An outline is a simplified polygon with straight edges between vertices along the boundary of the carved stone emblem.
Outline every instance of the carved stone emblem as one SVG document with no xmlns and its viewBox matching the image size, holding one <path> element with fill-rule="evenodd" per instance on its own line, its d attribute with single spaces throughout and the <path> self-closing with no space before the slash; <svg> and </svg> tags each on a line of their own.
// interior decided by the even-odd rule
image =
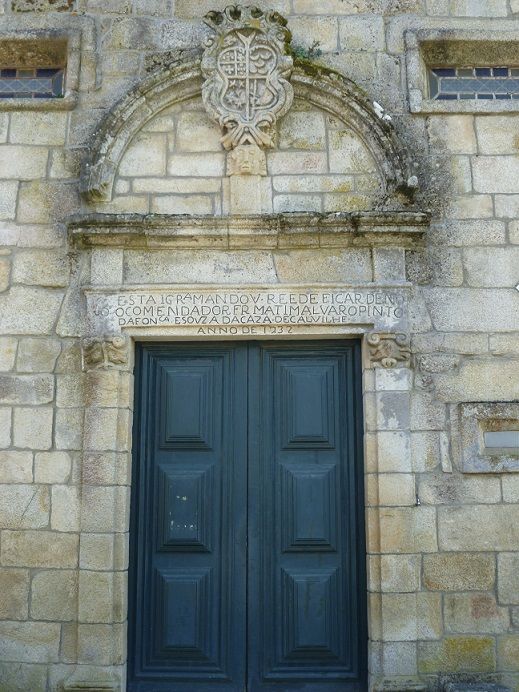
<svg viewBox="0 0 519 692">
<path fill-rule="evenodd" d="M 407 367 L 410 363 L 410 357 L 411 353 L 410 349 L 408 336 L 405 334 L 392 334 L 370 333 L 367 338 L 370 354 L 370 359 L 374 366 L 380 366 L 386 368 L 395 367 L 398 363 Z"/>
<path fill-rule="evenodd" d="M 128 341 L 123 337 L 116 336 L 105 340 L 89 339 L 84 341 L 83 346 L 83 357 L 85 365 L 89 368 L 114 365 L 126 365 L 128 362 Z"/>
<path fill-rule="evenodd" d="M 273 147 L 273 136 L 276 119 L 288 112 L 293 100 L 293 90 L 288 80 L 294 63 L 287 50 L 291 34 L 286 27 L 286 21 L 279 13 L 248 6 L 229 6 L 222 12 L 209 12 L 204 19 L 205 23 L 213 29 L 216 35 L 208 40 L 202 61 L 202 71 L 205 78 L 202 94 L 205 107 L 211 117 L 219 123 L 223 131 L 222 143 L 228 150 L 244 144 L 255 144 L 261 147 Z"/>
</svg>

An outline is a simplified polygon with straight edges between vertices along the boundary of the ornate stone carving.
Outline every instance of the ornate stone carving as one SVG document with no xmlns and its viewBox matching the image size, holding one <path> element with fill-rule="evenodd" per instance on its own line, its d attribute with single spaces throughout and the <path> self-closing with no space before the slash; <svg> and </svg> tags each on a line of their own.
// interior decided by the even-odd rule
<svg viewBox="0 0 519 692">
<path fill-rule="evenodd" d="M 210 116 L 218 122 L 223 130 L 222 143 L 227 150 L 245 144 L 255 144 L 261 147 L 273 147 L 273 136 L 276 119 L 288 112 L 293 100 L 293 89 L 288 81 L 293 67 L 293 61 L 287 50 L 291 35 L 286 26 L 286 21 L 279 13 L 271 11 L 265 12 L 256 7 L 231 5 L 222 12 L 209 12 L 203 20 L 215 31 L 216 35 L 208 40 L 201 65 L 205 81 L 202 93 L 204 104 Z"/>
<path fill-rule="evenodd" d="M 124 337 L 118 336 L 107 338 L 103 340 L 93 339 L 88 339 L 83 342 L 83 357 L 84 363 L 87 368 L 92 368 L 105 366 L 106 367 L 124 365 L 128 365 L 128 342 Z"/>
<path fill-rule="evenodd" d="M 370 353 L 370 359 L 373 365 L 388 368 L 394 367 L 398 364 L 409 367 L 411 353 L 407 334 L 373 333 L 367 335 L 367 341 Z"/>
<path fill-rule="evenodd" d="M 266 159 L 264 151 L 260 149 L 257 145 L 240 145 L 227 154 L 227 173 L 230 176 L 243 175 L 267 176 Z"/>
</svg>

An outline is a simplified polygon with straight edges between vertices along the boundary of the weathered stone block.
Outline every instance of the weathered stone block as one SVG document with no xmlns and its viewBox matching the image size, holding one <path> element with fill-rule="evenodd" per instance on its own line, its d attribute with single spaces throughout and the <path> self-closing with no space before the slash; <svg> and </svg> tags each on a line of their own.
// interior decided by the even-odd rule
<svg viewBox="0 0 519 692">
<path fill-rule="evenodd" d="M 490 193 L 519 193 L 519 182 L 518 178 L 519 170 L 519 157 L 508 155 L 503 156 L 479 156 L 473 159 L 472 165 L 474 185 L 475 192 Z"/>
<path fill-rule="evenodd" d="M 165 134 L 155 133 L 140 133 L 134 139 L 126 151 L 121 161 L 119 168 L 119 176 L 164 176 L 166 173 L 166 162 L 167 142 Z"/>
<path fill-rule="evenodd" d="M 45 224 L 62 219 L 67 215 L 78 209 L 78 194 L 77 187 L 73 182 L 36 180 L 29 182 L 21 182 L 20 187 L 17 210 L 17 222 L 25 224 Z"/>
<path fill-rule="evenodd" d="M 376 394 L 377 418 L 377 425 L 379 430 L 409 430 L 409 394 L 405 392 L 382 392 Z"/>
<path fill-rule="evenodd" d="M 49 492 L 46 486 L 14 484 L 0 486 L 0 525 L 4 528 L 13 529 L 34 528 L 34 529 L 48 526 L 50 506 Z"/>
<path fill-rule="evenodd" d="M 403 431 L 377 432 L 378 452 L 378 470 L 380 473 L 385 472 L 401 472 L 403 473 L 411 471 L 411 459 L 410 438 L 408 433 Z"/>
<path fill-rule="evenodd" d="M 83 488 L 82 499 L 81 530 L 88 532 L 123 532 L 128 530 L 126 524 L 128 515 L 129 493 L 127 487 L 102 487 L 85 485 Z"/>
<path fill-rule="evenodd" d="M 58 292 L 33 287 L 13 286 L 8 294 L 0 296 L 0 331 L 15 334 L 27 334 L 31 335 L 42 334 L 46 335 L 50 333 L 55 323 L 60 305 L 64 296 Z M 38 305 L 38 310 L 34 310 L 34 305 Z"/>
<path fill-rule="evenodd" d="M 500 604 L 510 604 L 519 605 L 519 552 L 517 553 L 501 553 L 497 555 L 498 581 L 498 596 Z"/>
<path fill-rule="evenodd" d="M 25 180 L 45 177 L 48 155 L 48 151 L 45 147 L 10 145 L 2 145 L 2 156 L 0 159 L 0 178 L 4 179 Z"/>
<path fill-rule="evenodd" d="M 424 555 L 423 560 L 423 575 L 424 585 L 427 589 L 441 591 L 480 591 L 493 589 L 495 582 L 495 561 L 492 554 L 480 553 L 438 553 L 440 554 Z"/>
<path fill-rule="evenodd" d="M 5 372 L 9 371 L 13 368 L 16 356 L 16 352 L 18 343 L 17 339 L 13 337 L 0 337 L 0 372 Z"/>
<path fill-rule="evenodd" d="M 14 219 L 16 214 L 16 204 L 18 189 L 18 181 L 2 181 L 0 184 L 0 220 Z"/>
<path fill-rule="evenodd" d="M 348 174 L 373 173 L 376 171 L 376 165 L 371 155 L 357 135 L 350 130 L 331 130 L 329 133 L 329 151 L 330 171 L 333 173 Z"/>
<path fill-rule="evenodd" d="M 517 365 L 515 361 L 494 358 L 464 360 L 460 365 L 459 371 L 455 373 L 438 374 L 435 379 L 437 397 L 450 401 L 512 401 L 519 398 L 519 382 Z"/>
<path fill-rule="evenodd" d="M 445 631 L 453 633 L 502 633 L 508 631 L 510 621 L 508 609 L 498 606 L 494 595 L 485 593 L 476 593 L 472 594 L 446 594 L 444 600 Z"/>
<path fill-rule="evenodd" d="M 300 194 L 290 194 L 286 195 L 276 195 L 273 200 L 274 208 L 274 212 L 278 213 L 285 212 L 305 212 L 314 211 L 318 212 L 322 211 L 322 198 L 320 195 Z"/>
<path fill-rule="evenodd" d="M 498 670 L 519 672 L 519 635 L 508 635 L 497 638 L 497 646 Z"/>
<path fill-rule="evenodd" d="M 28 570 L 14 569 L 0 569 L 0 618 L 10 620 L 25 620 L 28 615 L 29 589 L 29 574 Z"/>
<path fill-rule="evenodd" d="M 27 451 L 16 451 L 0 451 L 0 483 L 31 483 L 33 479 L 33 473 L 32 469 L 33 461 L 33 456 L 32 452 Z M 2 425 L 0 415 L 0 426 Z"/>
<path fill-rule="evenodd" d="M 412 430 L 444 430 L 446 413 L 444 404 L 436 399 L 433 395 L 427 392 L 420 392 L 414 391 L 411 396 L 410 415 L 410 424 Z"/>
<path fill-rule="evenodd" d="M 381 588 L 382 592 L 414 592 L 419 590 L 420 586 L 420 579 L 421 559 L 421 555 L 403 555 L 384 555 L 380 556 L 380 564 Z"/>
<path fill-rule="evenodd" d="M 114 534 L 88 533 L 82 532 L 80 539 L 80 568 L 86 570 L 112 570 L 115 568 L 114 561 Z"/>
<path fill-rule="evenodd" d="M 441 550 L 452 551 L 500 551 L 515 550 L 519 542 L 519 505 L 474 505 L 462 507 L 439 507 L 438 514 L 439 544 Z"/>
<path fill-rule="evenodd" d="M 472 154 L 476 152 L 476 137 L 474 127 L 474 119 L 472 115 L 434 115 L 429 118 L 428 123 L 429 142 L 434 151 L 445 151 L 454 154 Z"/>
<path fill-rule="evenodd" d="M 82 444 L 84 410 L 81 408 L 69 408 L 65 409 L 56 409 L 55 437 L 55 445 L 58 450 L 81 450 Z"/>
<path fill-rule="evenodd" d="M 114 572 L 105 572 L 81 570 L 80 574 L 79 591 L 79 618 L 80 622 L 89 623 L 109 623 L 114 621 Z"/>
<path fill-rule="evenodd" d="M 504 502 L 519 503 L 519 476 L 509 476 L 507 477 L 503 477 L 502 481 L 503 497 Z"/>
<path fill-rule="evenodd" d="M 13 281 L 21 284 L 54 287 L 63 287 L 68 285 L 69 279 L 69 264 L 67 256 L 62 251 L 40 250 L 25 250 L 18 252 L 15 256 L 13 266 Z"/>
<path fill-rule="evenodd" d="M 25 112 L 21 111 L 17 112 L 15 111 L 11 115 L 9 138 L 12 144 L 62 145 L 65 143 L 67 121 L 68 115 L 66 112 L 37 112 L 31 111 Z"/>
<path fill-rule="evenodd" d="M 435 245 L 460 247 L 465 246 L 483 246 L 501 244 L 506 244 L 506 230 L 503 221 L 474 219 L 469 221 L 461 221 L 447 220 L 440 223 L 434 223 L 431 228 L 430 238 L 430 242 Z"/>
<path fill-rule="evenodd" d="M 189 214 L 193 215 L 202 214 L 212 214 L 214 209 L 213 204 L 213 197 L 209 195 L 192 195 L 185 197 L 178 195 L 163 195 L 153 197 L 151 201 L 151 209 L 152 213 L 167 214 Z"/>
<path fill-rule="evenodd" d="M 409 508 L 380 509 L 380 530 L 381 552 L 386 553 L 399 553 L 436 552 L 437 548 L 436 525 L 436 516 L 435 509 L 431 507 L 415 507 Z"/>
<path fill-rule="evenodd" d="M 371 16 L 354 17 L 354 16 L 339 20 L 339 25 L 340 45 L 343 50 L 356 51 L 373 51 L 384 50 L 385 44 L 384 25 L 382 17 L 370 15 Z"/>
<path fill-rule="evenodd" d="M 58 623 L 0 621 L 0 659 L 27 662 L 49 662 L 58 660 L 61 627 Z"/>
<path fill-rule="evenodd" d="M 481 17 L 506 17 L 508 13 L 506 0 L 494 0 L 490 3 L 486 0 L 452 0 L 451 5 L 451 14 L 454 16 Z"/>
<path fill-rule="evenodd" d="M 53 372 L 57 358 L 61 351 L 61 342 L 55 339 L 45 338 L 22 338 L 19 343 L 16 364 L 18 372 Z"/>
<path fill-rule="evenodd" d="M 515 115 L 495 115 L 491 118 L 481 117 L 476 117 L 475 121 L 478 143 L 478 149 L 480 154 L 490 155 L 497 154 L 509 154 L 517 150 L 519 145 L 519 118 Z"/>
<path fill-rule="evenodd" d="M 12 412 L 12 408 L 8 407 L 0 407 L 0 449 L 8 448 L 11 444 L 11 432 Z"/>
<path fill-rule="evenodd" d="M 126 644 L 126 639 L 125 626 L 120 624 L 80 624 L 78 630 L 78 650 L 79 662 L 84 663 L 94 663 L 97 665 L 106 665 L 119 664 L 124 661 L 124 652 Z"/>
<path fill-rule="evenodd" d="M 437 639 L 442 635 L 441 595 L 436 594 L 419 593 L 382 594 L 382 614 L 383 640 L 388 641 L 407 641 Z"/>
<path fill-rule="evenodd" d="M 32 579 L 31 586 L 31 617 L 36 620 L 67 621 L 73 620 L 77 614 L 78 575 L 76 571 L 64 570 L 44 570 L 36 573 Z"/>
<path fill-rule="evenodd" d="M 326 134 L 324 114 L 317 111 L 304 111 L 292 110 L 280 121 L 279 130 L 279 149 L 288 149 L 293 148 L 307 150 L 317 149 L 324 150 L 326 146 Z"/>
<path fill-rule="evenodd" d="M 293 43 L 297 46 L 301 46 L 303 50 L 315 41 L 318 43 L 318 48 L 325 53 L 333 53 L 337 51 L 338 45 L 338 23 L 335 17 L 327 16 L 320 16 L 320 18 L 300 16 L 292 16 L 290 23 L 290 29 L 293 35 Z"/>
<path fill-rule="evenodd" d="M 85 452 L 83 456 L 83 482 L 89 485 L 130 485 L 131 464 L 127 453 L 109 452 Z"/>
<path fill-rule="evenodd" d="M 0 404 L 9 404 L 13 405 L 22 404 L 27 404 L 38 405 L 52 402 L 54 397 L 54 377 L 51 375 L 0 375 Z"/>
<path fill-rule="evenodd" d="M 78 535 L 45 531 L 15 531 L 5 530 L 2 534 L 2 541 L 0 549 L 0 562 L 6 566 L 15 566 L 61 568 L 73 568 L 77 566 L 78 558 Z"/>
<path fill-rule="evenodd" d="M 11 661 L 5 662 L 0 661 L 0 679 L 5 687 L 5 692 L 26 692 L 29 690 L 44 690 L 47 683 L 47 664 L 41 664 L 18 663 Z"/>
<path fill-rule="evenodd" d="M 197 152 L 222 151 L 222 145 L 220 141 L 221 134 L 220 129 L 208 116 L 205 112 L 187 111 L 180 114 L 178 121 L 177 128 L 176 149 L 181 152 Z"/>
<path fill-rule="evenodd" d="M 463 261 L 467 285 L 478 287 L 507 287 L 514 286 L 517 281 L 517 267 L 519 263 L 519 247 L 509 247 L 505 248 L 465 248 L 463 252 Z"/>
<path fill-rule="evenodd" d="M 370 281 L 372 274 L 370 253 L 362 249 L 344 250 L 330 250 L 322 249 L 317 258 L 314 250 L 294 250 L 272 253 L 279 281 L 289 283 L 319 282 L 319 277 L 326 276 L 328 281 L 351 282 Z"/>
<path fill-rule="evenodd" d="M 71 471 L 71 462 L 70 455 L 66 452 L 41 452 L 36 454 L 34 468 L 35 483 L 66 483 L 69 479 Z"/>
<path fill-rule="evenodd" d="M 58 375 L 56 379 L 57 388 L 56 395 L 56 405 L 61 408 L 77 408 L 84 405 L 84 391 L 85 377 L 81 372 L 74 374 L 70 374 Z"/>
<path fill-rule="evenodd" d="M 79 530 L 80 512 L 80 490 L 79 486 L 53 485 L 52 491 L 51 529 L 56 531 L 73 532 Z"/>
<path fill-rule="evenodd" d="M 519 329 L 519 315 L 514 306 L 516 298 L 509 289 L 425 288 L 424 293 L 427 307 L 435 329 L 439 331 L 452 331 L 457 332 L 464 331 L 497 332 L 502 331 L 506 332 Z"/>
<path fill-rule="evenodd" d="M 494 671 L 496 663 L 495 659 L 494 642 L 493 637 L 461 636 L 452 637 L 436 642 L 418 642 L 418 669 L 420 673 L 436 673 L 441 672 L 445 673 L 468 672 L 473 673 Z"/>
<path fill-rule="evenodd" d="M 14 410 L 14 443 L 16 447 L 33 449 L 38 450 L 48 450 L 52 445 L 52 435 L 53 409 L 49 407 L 28 408 L 24 407 L 16 407 Z"/>
<path fill-rule="evenodd" d="M 198 153 L 169 156 L 167 165 L 168 171 L 168 175 L 173 176 L 192 177 L 219 177 L 225 175 L 225 153 L 214 153 L 202 154 Z M 135 172 L 139 173 L 138 168 Z"/>
<path fill-rule="evenodd" d="M 442 504 L 498 503 L 501 499 L 501 486 L 499 478 L 485 477 L 468 477 L 463 475 L 443 474 L 432 476 L 424 476 L 420 478 L 418 488 L 419 497 L 423 503 L 436 505 Z"/>
<path fill-rule="evenodd" d="M 383 642 L 382 659 L 383 668 L 382 672 L 386 675 L 395 675 L 404 676 L 415 675 L 417 672 L 417 646 L 415 642 Z"/>
<path fill-rule="evenodd" d="M 410 474 L 400 473 L 389 474 L 385 473 L 378 476 L 379 498 L 379 504 L 382 506 L 410 506 L 414 505 L 416 500 L 414 475 Z"/>
</svg>

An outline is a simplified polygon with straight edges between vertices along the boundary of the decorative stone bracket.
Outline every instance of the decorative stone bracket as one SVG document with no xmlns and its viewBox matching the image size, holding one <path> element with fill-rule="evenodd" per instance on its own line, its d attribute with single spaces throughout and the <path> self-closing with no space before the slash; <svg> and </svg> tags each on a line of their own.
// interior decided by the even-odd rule
<svg viewBox="0 0 519 692">
<path fill-rule="evenodd" d="M 129 349 L 128 340 L 121 336 L 114 336 L 103 339 L 89 338 L 84 340 L 82 346 L 82 351 L 83 365 L 85 370 L 101 367 L 127 366 L 129 362 Z"/>
<path fill-rule="evenodd" d="M 392 368 L 398 365 L 402 367 L 410 367 L 410 361 L 411 353 L 408 335 L 401 333 L 393 334 L 372 332 L 367 335 L 367 340 L 369 351 L 370 361 L 374 367 Z"/>
</svg>

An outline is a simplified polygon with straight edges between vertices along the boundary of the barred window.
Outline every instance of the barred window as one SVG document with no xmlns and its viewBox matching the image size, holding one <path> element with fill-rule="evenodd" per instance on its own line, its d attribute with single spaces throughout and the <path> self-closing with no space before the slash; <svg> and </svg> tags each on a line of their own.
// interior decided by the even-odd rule
<svg viewBox="0 0 519 692">
<path fill-rule="evenodd" d="M 482 100 L 502 100 L 519 99 L 519 67 L 436 67 L 429 70 L 430 99 L 435 100 L 461 100 L 465 99 Z"/>
<path fill-rule="evenodd" d="M 38 68 L 30 69 L 2 68 L 0 71 L 0 98 L 58 98 L 63 96 L 64 76 L 64 68 Z"/>
</svg>

